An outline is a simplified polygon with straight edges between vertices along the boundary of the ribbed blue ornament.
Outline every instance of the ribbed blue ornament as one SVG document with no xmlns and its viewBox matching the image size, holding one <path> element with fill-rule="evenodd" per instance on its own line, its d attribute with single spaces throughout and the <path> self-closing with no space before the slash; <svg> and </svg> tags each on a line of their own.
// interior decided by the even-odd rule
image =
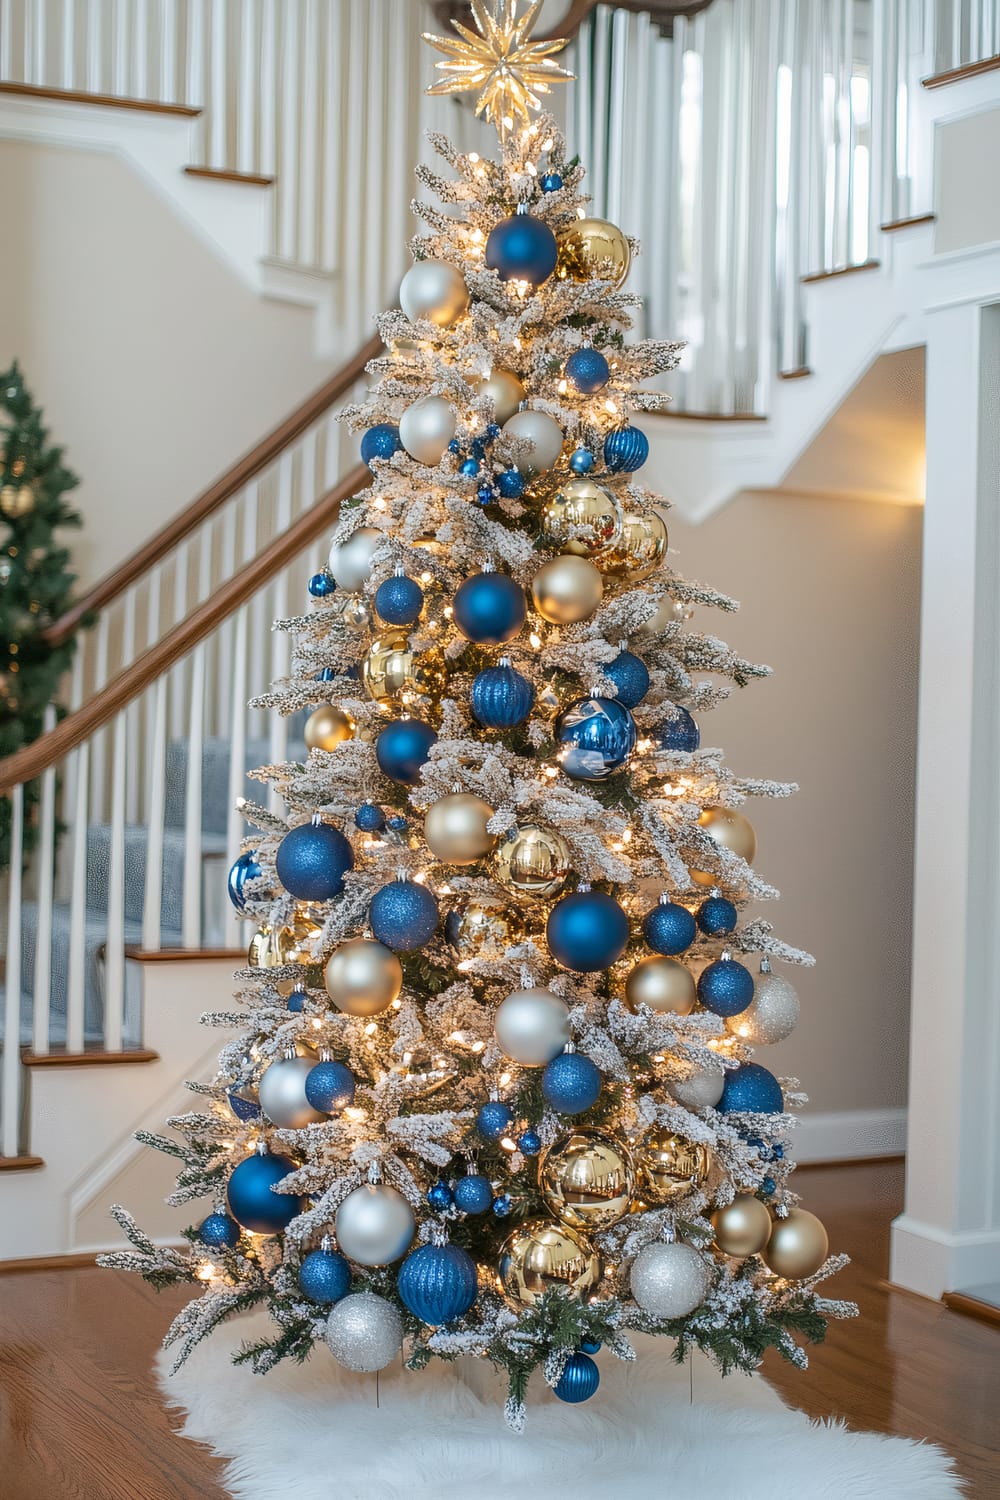
<svg viewBox="0 0 1000 1500">
<path fill-rule="evenodd" d="M 489 1179 L 485 1175 L 472 1173 L 458 1179 L 453 1190 L 454 1205 L 465 1214 L 478 1215 L 487 1212 L 492 1204 L 493 1194 Z"/>
<path fill-rule="evenodd" d="M 570 469 L 577 474 L 586 474 L 593 468 L 595 461 L 593 453 L 586 449 L 581 448 L 574 451 L 570 458 Z"/>
<path fill-rule="evenodd" d="M 696 922 L 689 910 L 679 904 L 671 902 L 663 902 L 654 907 L 643 919 L 642 930 L 647 945 L 657 954 L 673 957 L 686 951 L 694 941 L 697 935 Z"/>
<path fill-rule="evenodd" d="M 451 1189 L 445 1181 L 437 1181 L 431 1185 L 427 1192 L 427 1200 L 430 1207 L 437 1211 L 444 1211 L 453 1204 L 453 1195 Z"/>
<path fill-rule="evenodd" d="M 605 387 L 610 377 L 610 367 L 605 356 L 596 349 L 584 347 L 572 352 L 565 361 L 564 372 L 566 377 L 578 391 L 584 394 L 594 394 Z"/>
<path fill-rule="evenodd" d="M 566 1403 L 573 1404 L 584 1402 L 594 1395 L 600 1383 L 600 1372 L 596 1363 L 587 1353 L 579 1352 L 571 1355 L 566 1364 L 558 1382 L 553 1388 L 554 1395 Z"/>
<path fill-rule="evenodd" d="M 397 1281 L 399 1296 L 408 1310 L 426 1324 L 436 1327 L 449 1323 L 467 1313 L 475 1301 L 478 1290 L 476 1263 L 466 1251 L 457 1246 L 425 1244 L 407 1256 L 399 1270 Z"/>
<path fill-rule="evenodd" d="M 637 743 L 637 730 L 630 711 L 617 700 L 603 697 L 589 697 L 575 701 L 556 721 L 556 737 L 563 749 L 558 756 L 560 767 L 572 780 L 599 781 L 607 779 L 623 766 Z"/>
<path fill-rule="evenodd" d="M 485 265 L 490 269 L 496 270 L 501 280 L 524 280 L 534 287 L 542 285 L 555 271 L 558 253 L 555 236 L 546 223 L 529 213 L 519 213 L 499 222 L 490 232 L 485 246 Z"/>
<path fill-rule="evenodd" d="M 517 469 L 511 468 L 501 473 L 497 478 L 497 487 L 502 498 L 517 499 L 524 493 L 525 480 Z"/>
<path fill-rule="evenodd" d="M 421 768 L 438 736 L 430 725 L 417 718 L 392 721 L 381 731 L 376 742 L 376 759 L 381 770 L 392 780 L 400 784 L 413 785 L 418 781 Z"/>
<path fill-rule="evenodd" d="M 534 688 L 529 679 L 506 663 L 485 669 L 477 675 L 473 682 L 470 697 L 471 710 L 478 723 L 487 729 L 506 729 L 515 727 L 524 721 L 531 712 L 535 695 Z"/>
<path fill-rule="evenodd" d="M 586 1111 L 595 1104 L 600 1094 L 602 1081 L 600 1071 L 589 1057 L 577 1052 L 564 1052 L 548 1063 L 542 1072 L 542 1091 L 548 1103 L 558 1114 L 575 1115 Z"/>
<path fill-rule="evenodd" d="M 355 1092 L 355 1078 L 345 1064 L 332 1060 L 321 1060 L 308 1073 L 305 1080 L 304 1090 L 307 1100 L 314 1109 L 327 1114 L 339 1113 L 353 1103 Z"/>
<path fill-rule="evenodd" d="M 456 593 L 453 606 L 455 623 L 466 638 L 478 644 L 503 644 L 518 635 L 524 624 L 527 612 L 524 590 L 509 576 L 495 572 L 484 572 L 465 579 Z"/>
<path fill-rule="evenodd" d="M 518 1150 L 525 1156 L 531 1157 L 538 1155 L 541 1150 L 541 1137 L 533 1130 L 528 1129 L 519 1135 L 516 1142 Z"/>
<path fill-rule="evenodd" d="M 680 705 L 665 703 L 660 706 L 667 711 L 667 717 L 652 732 L 652 737 L 657 748 L 666 751 L 676 751 L 691 752 L 697 750 L 700 744 L 700 730 L 692 715 Z"/>
<path fill-rule="evenodd" d="M 752 1003 L 754 992 L 754 982 L 750 971 L 738 962 L 730 958 L 723 958 L 708 965 L 698 978 L 698 998 L 704 1007 L 720 1017 L 730 1017 L 741 1013 Z"/>
<path fill-rule="evenodd" d="M 281 841 L 276 855 L 275 866 L 279 881 L 288 893 L 300 900 L 317 902 L 328 900 L 342 892 L 344 875 L 353 868 L 354 858 L 350 843 L 339 830 L 328 824 L 310 822 L 290 830 Z"/>
<path fill-rule="evenodd" d="M 375 608 L 380 617 L 388 623 L 401 626 L 412 624 L 418 619 L 424 603 L 424 594 L 418 583 L 409 577 L 397 575 L 384 580 L 375 593 Z"/>
<path fill-rule="evenodd" d="M 324 682 L 328 682 L 333 681 L 337 674 L 333 668 L 329 667 L 325 667 L 315 674 L 314 680 Z M 350 670 L 344 675 L 351 676 Z"/>
<path fill-rule="evenodd" d="M 486 1139 L 499 1140 L 506 1132 L 513 1120 L 513 1112 L 507 1104 L 499 1100 L 489 1100 L 480 1107 L 477 1117 L 476 1128 Z"/>
<path fill-rule="evenodd" d="M 633 473 L 645 463 L 649 454 L 649 441 L 640 429 L 630 426 L 614 430 L 606 436 L 604 444 L 604 462 L 608 471 L 614 473 L 620 472 Z"/>
<path fill-rule="evenodd" d="M 336 590 L 336 582 L 328 572 L 323 571 L 312 576 L 308 582 L 307 589 L 311 597 L 319 599 L 331 596 Z"/>
<path fill-rule="evenodd" d="M 439 911 L 434 895 L 427 887 L 414 881 L 396 880 L 380 888 L 372 898 L 369 910 L 369 923 L 375 938 L 395 952 L 410 952 L 419 949 L 429 941 L 438 927 Z"/>
<path fill-rule="evenodd" d="M 252 1121 L 261 1117 L 262 1112 L 255 1091 L 248 1097 L 243 1091 L 229 1090 L 227 1094 L 227 1100 L 232 1111 L 236 1118 L 245 1123 Z"/>
<path fill-rule="evenodd" d="M 257 859 L 256 851 L 249 850 L 240 854 L 230 869 L 227 879 L 227 884 L 230 900 L 237 911 L 241 912 L 245 910 L 246 902 L 245 886 L 249 881 L 259 877 L 262 871 Z"/>
<path fill-rule="evenodd" d="M 603 675 L 612 681 L 618 690 L 617 701 L 628 709 L 635 708 L 642 700 L 650 687 L 650 674 L 643 660 L 630 651 L 622 650 L 614 660 L 601 668 Z"/>
<path fill-rule="evenodd" d="M 698 927 L 704 933 L 711 936 L 726 935 L 734 931 L 738 921 L 738 911 L 734 903 L 722 896 L 713 896 L 706 899 L 699 908 L 696 917 Z"/>
<path fill-rule="evenodd" d="M 241 1230 L 236 1221 L 227 1214 L 220 1212 L 211 1213 L 198 1228 L 198 1239 L 203 1243 L 214 1248 L 234 1248 L 240 1239 Z"/>
<path fill-rule="evenodd" d="M 379 832 L 385 827 L 386 821 L 384 812 L 378 805 L 371 802 L 365 802 L 358 807 L 355 812 L 355 824 L 359 831 L 368 832 Z"/>
<path fill-rule="evenodd" d="M 318 1249 L 308 1254 L 302 1262 L 297 1276 L 302 1293 L 310 1300 L 321 1305 L 331 1305 L 348 1294 L 351 1283 L 351 1268 L 345 1257 L 339 1253 Z"/>
<path fill-rule="evenodd" d="M 553 957 L 566 968 L 579 972 L 599 972 L 611 966 L 624 952 L 629 936 L 628 918 L 619 904 L 608 894 L 590 891 L 573 893 L 562 898 L 550 911 L 546 928 L 546 938 Z"/>
<path fill-rule="evenodd" d="M 541 180 L 542 190 L 547 193 L 557 191 L 561 189 L 563 185 L 563 178 L 559 173 L 555 172 L 545 173 Z"/>
<path fill-rule="evenodd" d="M 282 1231 L 304 1208 L 305 1200 L 293 1195 L 274 1193 L 273 1187 L 296 1169 L 295 1163 L 281 1155 L 268 1152 L 249 1156 L 235 1168 L 229 1179 L 227 1190 L 228 1209 L 233 1218 L 246 1229 L 263 1234 L 274 1234 Z"/>
<path fill-rule="evenodd" d="M 764 1066 L 751 1062 L 745 1062 L 732 1069 L 725 1069 L 723 1093 L 716 1108 L 722 1113 L 747 1112 L 779 1114 L 783 1112 L 784 1102 L 781 1088 L 776 1078 Z"/>
<path fill-rule="evenodd" d="M 361 440 L 361 458 L 370 468 L 376 460 L 387 460 L 402 447 L 398 425 L 387 423 L 379 423 L 366 431 Z"/>
</svg>

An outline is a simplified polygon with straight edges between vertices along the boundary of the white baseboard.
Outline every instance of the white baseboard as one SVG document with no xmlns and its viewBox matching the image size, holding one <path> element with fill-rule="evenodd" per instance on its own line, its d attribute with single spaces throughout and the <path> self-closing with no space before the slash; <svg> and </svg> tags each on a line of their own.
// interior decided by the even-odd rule
<svg viewBox="0 0 1000 1500">
<path fill-rule="evenodd" d="M 804 1112 L 793 1135 L 792 1146 L 795 1158 L 801 1164 L 838 1160 L 851 1160 L 903 1153 L 906 1140 L 906 1110 L 898 1109 L 843 1111 L 820 1113 Z"/>
<path fill-rule="evenodd" d="M 915 1219 L 904 1213 L 893 1222 L 891 1234 L 890 1281 L 932 1299 L 939 1299 L 943 1292 L 996 1282 L 1000 1274 L 1000 1228 L 953 1233 Z"/>
</svg>

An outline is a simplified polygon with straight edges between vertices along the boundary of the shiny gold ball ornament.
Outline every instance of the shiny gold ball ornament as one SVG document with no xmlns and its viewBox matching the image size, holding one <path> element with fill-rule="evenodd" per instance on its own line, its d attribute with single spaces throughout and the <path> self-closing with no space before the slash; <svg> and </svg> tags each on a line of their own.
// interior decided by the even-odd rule
<svg viewBox="0 0 1000 1500">
<path fill-rule="evenodd" d="M 519 378 L 511 372 L 503 369 L 494 368 L 488 376 L 482 378 L 477 382 L 479 395 L 492 400 L 494 411 L 494 419 L 501 427 L 519 410 L 520 404 L 526 397 L 525 389 Z"/>
<path fill-rule="evenodd" d="M 321 930 L 320 926 L 299 915 L 292 925 L 275 929 L 265 926 L 260 928 L 251 941 L 248 952 L 248 966 L 264 969 L 272 969 L 288 964 L 311 964 L 316 962 L 311 951 L 312 943 Z"/>
<path fill-rule="evenodd" d="M 643 1003 L 657 1014 L 672 1013 L 686 1015 L 693 1011 L 697 997 L 695 980 L 689 969 L 676 959 L 659 956 L 649 956 L 640 960 L 627 976 L 625 984 L 625 1001 L 628 1008 L 635 1013 Z"/>
<path fill-rule="evenodd" d="M 366 1017 L 385 1011 L 400 994 L 403 982 L 403 970 L 397 955 L 379 941 L 357 938 L 345 942 L 332 953 L 325 967 L 325 985 L 330 998 L 340 1011 L 348 1015 Z"/>
<path fill-rule="evenodd" d="M 748 864 L 752 864 L 757 848 L 757 841 L 755 831 L 748 818 L 735 809 L 719 806 L 704 808 L 698 819 L 699 826 L 705 830 L 716 844 L 742 857 Z M 689 872 L 694 883 L 700 886 L 713 886 L 718 884 L 719 874 L 691 869 Z"/>
<path fill-rule="evenodd" d="M 472 794 L 459 792 L 447 795 L 432 805 L 425 816 L 424 833 L 428 846 L 436 858 L 450 864 L 460 866 L 471 865 L 493 850 L 497 837 L 488 830 L 487 824 L 494 815 L 494 809 L 482 799 Z"/>
<path fill-rule="evenodd" d="M 558 278 L 585 281 L 595 277 L 612 281 L 617 289 L 623 285 L 630 267 L 631 252 L 628 240 L 620 228 L 606 220 L 595 218 L 586 218 L 577 220 L 557 233 L 558 255 L 556 274 Z"/>
<path fill-rule="evenodd" d="M 308 748 L 333 751 L 337 745 L 352 738 L 355 728 L 354 720 L 341 709 L 328 703 L 315 709 L 306 722 L 304 729 L 305 742 Z"/>
<path fill-rule="evenodd" d="M 577 1301 L 589 1296 L 601 1281 L 602 1269 L 600 1257 L 581 1232 L 549 1220 L 535 1219 L 518 1226 L 502 1246 L 499 1262 L 500 1282 L 505 1295 L 514 1305 L 530 1307 L 549 1290 L 557 1290 Z"/>
<path fill-rule="evenodd" d="M 408 704 L 424 698 L 433 706 L 439 701 L 447 682 L 447 674 L 442 653 L 437 647 L 416 654 L 410 646 L 406 629 L 384 630 L 372 641 L 362 664 L 362 682 L 368 697 L 379 704 L 397 703 Z"/>
<path fill-rule="evenodd" d="M 601 554 L 598 565 L 603 573 L 609 576 L 626 579 L 631 583 L 641 581 L 649 577 L 660 567 L 668 549 L 668 535 L 665 523 L 657 512 L 651 511 L 645 514 L 628 512 L 624 513 L 618 538 L 609 550 Z"/>
<path fill-rule="evenodd" d="M 596 1130 L 580 1128 L 558 1138 L 542 1157 L 539 1167 L 539 1187 L 547 1208 L 565 1225 L 592 1233 L 606 1229 L 628 1215 L 635 1185 L 635 1171 L 629 1150 L 610 1135 Z"/>
<path fill-rule="evenodd" d="M 21 518 L 31 513 L 35 505 L 35 492 L 31 483 L 24 482 L 18 485 L 8 484 L 0 488 L 0 509 L 5 517 L 12 520 Z"/>
<path fill-rule="evenodd" d="M 731 1203 L 716 1209 L 711 1216 L 717 1247 L 726 1254 L 741 1259 L 760 1253 L 767 1244 L 772 1230 L 772 1219 L 766 1205 L 752 1194 L 742 1193 L 736 1196 Z"/>
<path fill-rule="evenodd" d="M 558 895 L 564 887 L 570 871 L 570 849 L 564 838 L 553 830 L 537 824 L 523 824 L 510 831 L 501 841 L 494 856 L 497 877 L 507 890 L 520 894 L 545 899 Z"/>
<path fill-rule="evenodd" d="M 595 557 L 615 548 L 622 534 L 622 512 L 616 496 L 606 487 L 587 477 L 577 477 L 569 480 L 547 498 L 541 510 L 542 531 L 545 537 L 561 546 L 564 552 L 581 557 Z M 572 535 L 575 527 L 589 527 L 585 535 Z"/>
<path fill-rule="evenodd" d="M 708 1147 L 667 1129 L 654 1129 L 647 1134 L 635 1153 L 638 1189 L 644 1201 L 653 1204 L 664 1204 L 682 1196 L 705 1179 L 711 1164 L 711 1154 Z"/>
<path fill-rule="evenodd" d="M 595 565 L 585 558 L 565 553 L 542 565 L 532 581 L 532 599 L 537 613 L 548 622 L 554 624 L 569 624 L 581 622 L 591 617 L 599 606 L 603 595 L 603 580 Z"/>
<path fill-rule="evenodd" d="M 762 1253 L 765 1263 L 776 1275 L 792 1280 L 804 1279 L 818 1271 L 827 1258 L 830 1249 L 825 1227 L 816 1216 L 800 1208 L 792 1208 L 786 1217 L 774 1219 L 768 1242 Z"/>
<path fill-rule="evenodd" d="M 449 942 L 463 960 L 493 955 L 499 957 L 509 948 L 517 945 L 524 940 L 526 929 L 524 920 L 518 908 L 496 896 L 474 894 L 462 898 L 449 910 L 444 928 Z"/>
</svg>

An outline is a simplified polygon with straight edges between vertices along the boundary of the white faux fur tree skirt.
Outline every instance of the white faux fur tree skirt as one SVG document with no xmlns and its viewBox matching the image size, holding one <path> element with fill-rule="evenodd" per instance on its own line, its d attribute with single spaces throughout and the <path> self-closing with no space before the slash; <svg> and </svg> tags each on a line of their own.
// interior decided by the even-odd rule
<svg viewBox="0 0 1000 1500">
<path fill-rule="evenodd" d="M 182 1432 L 229 1461 L 225 1482 L 236 1500 L 511 1500 L 663 1500 L 699 1495 L 738 1500 L 943 1500 L 963 1494 L 947 1456 L 936 1446 L 852 1431 L 834 1423 L 816 1423 L 786 1407 L 764 1380 L 735 1375 L 723 1381 L 705 1358 L 696 1356 L 691 1370 L 674 1365 L 662 1343 L 639 1338 L 639 1360 L 629 1366 L 601 1352 L 601 1387 L 588 1404 L 573 1407 L 555 1400 L 538 1374 L 532 1379 L 526 1431 L 520 1436 L 507 1431 L 503 1419 L 504 1382 L 483 1362 L 469 1360 L 412 1375 L 396 1364 L 380 1375 L 378 1408 L 375 1376 L 351 1376 L 319 1348 L 304 1367 L 286 1363 L 263 1377 L 230 1365 L 231 1352 L 272 1325 L 257 1313 L 224 1327 L 198 1347 L 188 1364 L 171 1378 L 169 1353 L 158 1358 L 161 1381 L 168 1399 L 187 1413 Z"/>
</svg>

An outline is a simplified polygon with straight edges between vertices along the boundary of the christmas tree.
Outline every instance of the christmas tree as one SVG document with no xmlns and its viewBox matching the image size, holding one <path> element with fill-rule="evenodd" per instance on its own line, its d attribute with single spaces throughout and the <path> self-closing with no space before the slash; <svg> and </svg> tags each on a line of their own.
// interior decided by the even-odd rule
<svg viewBox="0 0 1000 1500">
<path fill-rule="evenodd" d="M 501 139 L 496 162 L 431 139 L 449 171 L 418 173 L 441 206 L 415 205 L 429 232 L 416 239 L 398 310 L 379 319 L 386 348 L 369 398 L 343 415 L 359 431 L 373 484 L 344 509 L 309 613 L 283 624 L 297 637 L 292 677 L 259 703 L 290 715 L 308 707 L 308 760 L 257 773 L 280 789 L 287 817 L 247 807 L 255 834 L 229 876 L 234 904 L 259 922 L 235 1010 L 207 1019 L 240 1029 L 198 1111 L 170 1121 L 177 1137 L 143 1136 L 183 1162 L 173 1203 L 215 1198 L 184 1252 L 155 1248 L 122 1208 L 114 1211 L 136 1249 L 104 1259 L 156 1282 L 205 1283 L 167 1335 L 182 1358 L 230 1313 L 262 1304 L 274 1315 L 274 1336 L 241 1352 L 261 1372 L 322 1342 L 347 1369 L 377 1371 L 405 1349 L 409 1368 L 470 1353 L 509 1373 L 508 1421 L 519 1427 L 533 1368 L 568 1403 L 587 1399 L 599 1385 L 598 1349 L 631 1359 L 630 1329 L 669 1336 L 679 1357 L 695 1344 L 726 1369 L 756 1367 L 769 1346 L 803 1366 L 801 1344 L 853 1308 L 821 1298 L 815 1286 L 844 1263 L 788 1187 L 790 1110 L 804 1097 L 751 1056 L 788 1034 L 799 1011 L 794 987 L 772 965 L 810 962 L 748 909 L 777 894 L 755 871 L 748 797 L 785 797 L 794 787 L 734 776 L 717 750 L 700 748 L 699 720 L 732 690 L 767 674 L 691 624 L 695 608 L 734 610 L 714 589 L 684 581 L 668 564 L 663 502 L 637 479 L 649 446 L 633 415 L 659 409 L 667 397 L 642 383 L 675 368 L 678 344 L 628 341 L 635 299 L 622 290 L 635 247 L 615 225 L 586 216 L 582 170 L 538 105 L 556 47 L 528 42 L 533 15 L 510 0 L 497 18 L 475 5 L 480 33 L 433 41 L 447 53 L 441 90 L 474 86 Z"/>
</svg>

